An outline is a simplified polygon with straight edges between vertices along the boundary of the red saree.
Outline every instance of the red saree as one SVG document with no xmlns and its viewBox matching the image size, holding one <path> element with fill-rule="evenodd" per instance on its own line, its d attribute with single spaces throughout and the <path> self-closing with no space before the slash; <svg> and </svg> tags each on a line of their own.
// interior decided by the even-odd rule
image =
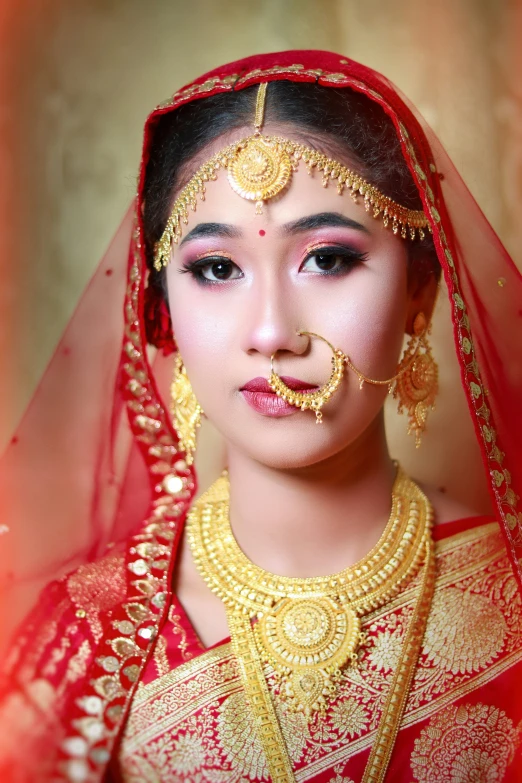
<svg viewBox="0 0 522 783">
<path fill-rule="evenodd" d="M 287 79 L 361 91 L 380 104 L 392 120 L 430 221 L 448 292 L 456 354 L 495 517 L 465 520 L 437 528 L 437 586 L 420 659 L 388 773 L 389 781 L 520 781 L 520 691 L 522 548 L 522 462 L 520 457 L 522 372 L 516 360 L 522 297 L 522 279 L 437 142 L 384 77 L 337 55 L 323 52 L 288 52 L 255 57 L 218 69 L 185 88 L 151 114 L 146 124 L 142 168 L 126 271 L 121 250 L 131 231 L 127 220 L 75 314 L 3 463 L 3 505 L 15 531 L 8 557 L 16 565 L 10 591 L 31 595 L 54 574 L 73 571 L 45 589 L 11 652 L 2 685 L 1 780 L 24 781 L 229 781 L 266 780 L 266 764 L 255 741 L 234 664 L 226 642 L 203 652 L 171 589 L 176 552 L 186 514 L 196 488 L 195 472 L 185 463 L 160 392 L 169 369 L 169 357 L 146 353 L 144 300 L 147 272 L 140 237 L 141 197 L 149 147 L 157 117 L 187 102 L 264 81 Z M 358 668 L 348 671 L 326 718 L 306 725 L 294 714 L 279 713 L 297 779 L 336 783 L 360 780 L 412 601 L 412 587 L 365 620 L 369 637 Z M 54 444 L 44 471 L 41 464 L 41 442 Z M 31 519 L 44 520 L 45 535 L 31 526 Z M 158 344 L 169 324 L 158 323 Z M 115 312 L 114 298 L 121 295 L 123 309 Z M 43 546 L 27 546 L 33 534 Z M 99 328 L 100 311 L 109 315 Z M 29 475 L 34 491 L 25 491 Z"/>
<path fill-rule="evenodd" d="M 143 609 L 143 600 L 125 600 L 125 555 L 113 554 L 81 568 L 47 591 L 46 623 L 27 627 L 22 650 L 12 656 L 18 685 L 3 702 L 3 780 L 100 780 L 120 783 L 163 781 L 268 781 L 266 761 L 247 705 L 229 639 L 205 651 L 178 601 L 157 578 L 134 580 L 150 592 L 151 605 L 163 610 L 163 622 L 149 656 L 145 648 L 152 624 Z M 519 697 L 522 668 L 522 611 L 516 584 L 496 523 L 484 518 L 471 518 L 435 528 L 438 578 L 424 644 L 388 772 L 388 779 L 421 783 L 446 780 L 514 783 L 520 780 L 522 705 Z M 298 781 L 332 782 L 361 780 L 418 587 L 415 583 L 382 609 L 366 617 L 363 627 L 368 636 L 357 667 L 346 669 L 337 694 L 325 716 L 310 720 L 278 703 L 278 714 Z M 170 529 L 157 526 L 153 545 L 142 532 L 129 541 L 128 551 L 138 550 L 157 557 Z M 126 563 L 142 572 L 151 556 Z M 50 747 L 59 749 L 58 774 Z M 99 771 L 92 775 L 87 760 L 95 761 Z M 16 744 L 23 734 L 23 761 Z"/>
<path fill-rule="evenodd" d="M 483 519 L 469 519 L 437 529 L 439 579 L 422 654 L 388 772 L 389 780 L 466 780 L 481 779 L 518 780 L 513 760 L 519 741 L 517 732 L 522 716 L 522 706 L 513 704 L 512 694 L 522 670 L 522 625 L 516 588 L 495 524 Z M 204 652 L 179 603 L 173 598 L 167 621 L 141 679 L 121 741 L 121 751 L 113 773 L 126 783 L 162 780 L 269 780 L 262 747 L 251 739 L 256 729 L 246 703 L 235 661 L 228 640 Z M 289 711 L 281 701 L 278 714 L 298 780 L 328 783 L 337 780 L 361 780 L 399 651 L 416 589 L 414 585 L 390 605 L 366 619 L 367 642 L 357 668 L 346 671 L 337 696 L 325 715 L 308 722 L 302 713 Z"/>
</svg>

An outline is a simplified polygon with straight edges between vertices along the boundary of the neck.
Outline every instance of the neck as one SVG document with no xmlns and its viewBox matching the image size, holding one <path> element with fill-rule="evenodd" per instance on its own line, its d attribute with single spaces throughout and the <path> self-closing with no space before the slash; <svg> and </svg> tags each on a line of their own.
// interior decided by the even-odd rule
<svg viewBox="0 0 522 783">
<path fill-rule="evenodd" d="M 348 449 L 314 465 L 295 470 L 274 469 L 250 459 L 230 448 L 228 458 L 231 494 L 230 501 L 231 526 L 239 545 L 248 557 L 259 566 L 275 574 L 298 577 L 322 576 L 339 571 L 363 558 L 378 541 L 388 520 L 391 507 L 391 492 L 396 471 L 387 449 L 383 420 L 380 416 L 357 442 Z"/>
</svg>

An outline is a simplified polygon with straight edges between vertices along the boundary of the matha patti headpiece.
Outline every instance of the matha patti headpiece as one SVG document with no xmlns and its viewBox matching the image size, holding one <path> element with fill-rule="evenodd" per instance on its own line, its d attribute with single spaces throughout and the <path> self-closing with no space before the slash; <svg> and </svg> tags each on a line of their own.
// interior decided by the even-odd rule
<svg viewBox="0 0 522 783">
<path fill-rule="evenodd" d="M 241 197 L 256 202 L 256 213 L 260 214 L 264 202 L 282 192 L 288 185 L 300 162 L 304 162 L 310 175 L 314 169 L 322 173 L 322 186 L 327 187 L 330 180 L 335 180 L 340 196 L 346 187 L 354 201 L 363 195 L 365 208 L 376 218 L 381 216 L 385 227 L 391 222 L 393 233 L 413 240 L 418 235 L 422 240 L 425 236 L 424 229 L 432 230 L 423 210 L 410 210 L 400 205 L 346 166 L 307 146 L 281 137 L 261 135 L 268 82 L 259 84 L 254 122 L 255 133 L 224 148 L 200 167 L 177 197 L 162 235 L 155 247 L 154 267 L 158 271 L 169 263 L 172 243 L 177 243 L 182 235 L 182 225 L 188 223 L 189 209 L 196 210 L 198 196 L 204 201 L 207 182 L 217 179 L 219 168 L 227 169 L 230 186 Z"/>
</svg>

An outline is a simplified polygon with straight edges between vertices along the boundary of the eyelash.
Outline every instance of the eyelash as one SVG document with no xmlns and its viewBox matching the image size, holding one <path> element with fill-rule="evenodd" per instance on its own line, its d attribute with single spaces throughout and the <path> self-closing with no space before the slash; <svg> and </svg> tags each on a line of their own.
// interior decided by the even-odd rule
<svg viewBox="0 0 522 783">
<path fill-rule="evenodd" d="M 342 264 L 339 269 L 331 270 L 325 270 L 313 273 L 321 277 L 328 276 L 342 276 L 346 274 L 355 266 L 359 263 L 364 262 L 368 259 L 368 254 L 363 252 L 358 251 L 348 246 L 334 245 L 329 246 L 317 246 L 308 249 L 307 253 L 301 265 L 301 267 L 310 259 L 316 257 L 333 257 L 342 259 Z"/>
<path fill-rule="evenodd" d="M 322 246 L 310 248 L 302 262 L 300 268 L 313 257 L 324 256 L 338 257 L 343 259 L 342 266 L 338 269 L 310 273 L 321 277 L 330 276 L 342 276 L 348 273 L 358 263 L 365 262 L 368 257 L 367 253 L 361 252 L 346 246 L 334 245 L 336 246 Z M 231 264 L 234 268 L 241 269 L 226 255 L 209 255 L 195 260 L 186 262 L 179 271 L 183 274 L 188 273 L 192 275 L 198 284 L 205 286 L 214 286 L 234 282 L 240 277 L 229 280 L 210 280 L 203 275 L 203 270 L 213 264 L 221 262 Z"/>
</svg>

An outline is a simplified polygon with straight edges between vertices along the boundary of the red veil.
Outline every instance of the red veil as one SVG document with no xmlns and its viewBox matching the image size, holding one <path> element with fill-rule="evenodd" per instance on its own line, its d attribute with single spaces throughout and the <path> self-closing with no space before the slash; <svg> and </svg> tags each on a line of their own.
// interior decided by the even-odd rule
<svg viewBox="0 0 522 783">
<path fill-rule="evenodd" d="M 141 201 L 149 147 L 158 117 L 190 101 L 268 81 L 285 79 L 359 91 L 380 104 L 392 121 L 429 218 L 447 292 L 446 312 L 450 319 L 460 380 L 483 468 L 470 487 L 478 496 L 486 485 L 518 583 L 522 587 L 522 452 L 522 365 L 520 361 L 520 326 L 522 314 L 522 278 L 429 127 L 388 80 L 366 67 L 332 53 L 317 51 L 291 51 L 252 57 L 216 69 L 183 88 L 151 113 L 146 123 L 137 198 L 81 300 L 1 464 L 1 520 L 10 527 L 3 539 L 2 596 L 6 628 L 20 618 L 35 600 L 40 588 L 53 578 L 81 566 L 97 610 L 127 617 L 118 602 L 134 600 L 136 634 L 127 641 L 136 646 L 126 671 L 143 665 L 163 616 L 162 601 L 147 603 L 146 572 L 168 594 L 175 547 L 188 506 L 196 490 L 196 475 L 179 451 L 162 390 L 171 371 L 172 355 L 147 346 L 146 334 L 155 331 L 157 344 L 168 339 L 168 322 L 160 313 L 153 329 L 154 303 L 146 293 L 147 269 L 141 239 Z M 104 766 L 136 684 L 135 671 L 111 698 L 110 728 L 96 739 L 88 762 L 90 774 Z M 63 694 L 62 709 L 77 717 L 85 705 L 87 682 L 92 684 L 100 645 L 115 644 L 106 636 L 91 643 L 92 655 L 82 662 L 84 675 L 75 685 L 74 699 Z M 30 653 L 17 651 L 21 664 L 13 663 L 11 687 L 16 688 L 19 667 L 28 656 L 37 657 L 31 630 L 56 610 L 57 595 L 51 588 L 37 606 L 30 624 L 22 624 Z M 447 472 L 462 475 L 459 446 L 449 430 L 442 433 L 442 454 Z M 94 563 L 121 551 L 126 555 L 126 571 L 114 569 L 104 581 L 97 578 Z M 42 696 L 29 693 L 26 686 L 20 702 L 42 705 Z M 455 387 L 446 391 L 448 397 L 458 393 Z M 429 436 L 423 450 L 430 453 Z"/>
</svg>

